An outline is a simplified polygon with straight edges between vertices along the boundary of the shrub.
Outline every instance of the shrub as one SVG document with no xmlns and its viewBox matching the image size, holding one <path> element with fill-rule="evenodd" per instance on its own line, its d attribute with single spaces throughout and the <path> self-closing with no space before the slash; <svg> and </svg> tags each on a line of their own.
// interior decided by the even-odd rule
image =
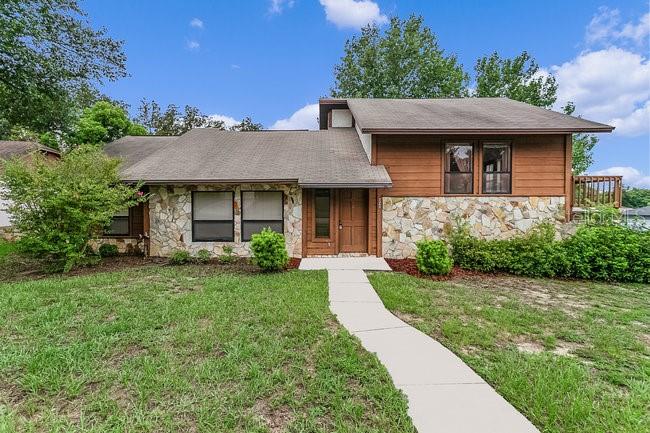
<svg viewBox="0 0 650 433">
<path fill-rule="evenodd" d="M 234 261 L 235 257 L 233 253 L 233 249 L 232 246 L 226 245 L 227 246 L 223 246 L 223 254 L 220 255 L 219 258 L 220 263 L 227 264 L 231 263 Z"/>
<path fill-rule="evenodd" d="M 170 264 L 175 265 L 182 265 L 186 264 L 190 262 L 192 258 L 189 252 L 184 250 L 175 250 L 171 255 L 169 259 Z"/>
<path fill-rule="evenodd" d="M 450 273 L 452 266 L 452 260 L 450 256 L 446 245 L 444 241 L 436 240 L 422 240 L 417 243 L 416 263 L 419 271 L 425 274 L 444 275 Z"/>
<path fill-rule="evenodd" d="M 211 258 L 211 253 L 206 249 L 200 249 L 197 253 L 196 257 L 199 262 L 204 264 L 209 262 Z"/>
<path fill-rule="evenodd" d="M 275 271 L 283 269 L 288 263 L 289 259 L 285 246 L 285 240 L 283 235 L 273 231 L 269 228 L 265 228 L 259 233 L 253 235 L 251 241 L 251 249 L 253 256 L 253 262 L 264 271 Z"/>
<path fill-rule="evenodd" d="M 110 244 L 103 244 L 99 246 L 98 251 L 99 256 L 103 258 L 109 257 L 113 257 L 118 255 L 118 249 L 116 245 Z"/>
<path fill-rule="evenodd" d="M 55 162 L 46 160 L 44 156 L 36 154 L 28 161 L 16 159 L 5 162 L 4 172 L 0 177 L 0 182 L 5 184 L 0 197 L 10 202 L 8 208 L 15 230 L 21 234 L 21 249 L 37 258 L 46 260 L 50 268 L 57 271 L 69 271 L 72 267 L 94 260 L 89 241 L 101 234 L 110 223 L 113 215 L 123 208 L 130 207 L 148 198 L 137 194 L 140 185 L 128 185 L 122 182 L 119 176 L 119 160 L 110 158 L 95 146 L 82 146 L 62 156 L 62 160 Z"/>
</svg>

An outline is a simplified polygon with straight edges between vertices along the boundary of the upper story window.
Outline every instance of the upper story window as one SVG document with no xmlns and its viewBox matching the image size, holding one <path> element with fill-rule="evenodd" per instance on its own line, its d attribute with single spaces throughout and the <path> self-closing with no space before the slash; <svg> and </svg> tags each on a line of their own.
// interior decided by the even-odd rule
<svg viewBox="0 0 650 433">
<path fill-rule="evenodd" d="M 211 191 L 192 192 L 192 241 L 234 241 L 234 231 L 233 208 L 234 192 L 230 191 L 223 192 Z"/>
<path fill-rule="evenodd" d="M 444 190 L 445 194 L 471 194 L 473 191 L 473 145 L 470 143 L 447 143 L 445 147 L 445 163 Z"/>
<path fill-rule="evenodd" d="M 283 234 L 283 193 L 280 191 L 244 191 L 242 194 L 242 241 L 249 241 L 253 234 L 260 232 L 263 228 L 270 228 L 279 233 Z"/>
<path fill-rule="evenodd" d="M 483 179 L 482 188 L 482 192 L 486 194 L 511 193 L 511 148 L 510 144 L 504 143 L 483 143 L 482 167 Z"/>
</svg>

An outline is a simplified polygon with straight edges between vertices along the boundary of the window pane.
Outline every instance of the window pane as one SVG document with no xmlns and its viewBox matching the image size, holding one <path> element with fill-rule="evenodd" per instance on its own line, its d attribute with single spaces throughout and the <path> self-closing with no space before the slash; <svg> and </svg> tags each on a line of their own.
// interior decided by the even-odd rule
<svg viewBox="0 0 650 433">
<path fill-rule="evenodd" d="M 472 173 L 445 173 L 445 193 L 452 194 L 472 193 L 473 188 L 472 181 Z"/>
<path fill-rule="evenodd" d="M 510 193 L 510 173 L 484 173 L 483 178 L 483 192 L 488 194 L 493 193 Z"/>
<path fill-rule="evenodd" d="M 270 228 L 274 231 L 281 234 L 283 229 L 283 224 L 281 220 L 280 221 L 266 222 L 244 221 L 242 228 L 242 239 L 245 241 L 249 241 L 252 235 L 260 232 L 265 228 Z"/>
<path fill-rule="evenodd" d="M 466 173 L 472 171 L 472 145 L 466 144 L 446 144 L 446 163 L 445 172 L 462 172 Z"/>
<path fill-rule="evenodd" d="M 129 216 L 129 209 L 127 208 L 125 208 L 117 212 L 114 216 L 115 217 L 120 217 L 118 216 L 127 217 Z"/>
<path fill-rule="evenodd" d="M 330 190 L 316 190 L 315 193 L 315 235 L 319 238 L 330 238 Z"/>
<path fill-rule="evenodd" d="M 232 192 L 195 192 L 193 196 L 193 220 L 233 220 L 233 205 L 232 200 L 233 196 Z"/>
<path fill-rule="evenodd" d="M 506 144 L 483 144 L 483 172 L 510 172 L 510 146 Z"/>
<path fill-rule="evenodd" d="M 217 240 L 226 241 L 233 241 L 233 222 L 217 222 L 195 221 L 193 225 L 193 241 L 213 241 Z"/>
<path fill-rule="evenodd" d="M 111 224 L 108 229 L 106 233 L 109 235 L 123 235 L 125 236 L 129 234 L 129 228 L 128 211 L 126 216 L 117 216 L 112 219 Z"/>
<path fill-rule="evenodd" d="M 242 192 L 242 198 L 243 218 L 246 220 L 282 220 L 283 216 L 283 193 L 279 191 L 251 192 Z"/>
</svg>

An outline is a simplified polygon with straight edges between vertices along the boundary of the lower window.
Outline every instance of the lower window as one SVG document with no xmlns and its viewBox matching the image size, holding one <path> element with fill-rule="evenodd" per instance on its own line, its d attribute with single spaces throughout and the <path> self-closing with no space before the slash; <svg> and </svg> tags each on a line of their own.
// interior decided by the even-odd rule
<svg viewBox="0 0 650 433">
<path fill-rule="evenodd" d="M 113 216 L 112 220 L 110 225 L 106 231 L 105 235 L 112 236 L 129 236 L 129 208 L 120 211 Z"/>
<path fill-rule="evenodd" d="M 483 179 L 482 192 L 485 194 L 509 194 L 511 191 L 511 148 L 509 144 L 501 143 L 483 143 Z"/>
<path fill-rule="evenodd" d="M 445 194 L 469 194 L 473 193 L 473 145 L 470 143 L 448 143 L 445 147 L 445 161 L 444 190 Z"/>
<path fill-rule="evenodd" d="M 314 192 L 315 226 L 315 238 L 330 238 L 330 189 L 319 189 Z"/>
<path fill-rule="evenodd" d="M 280 191 L 244 191 L 242 194 L 242 241 L 250 241 L 253 234 L 258 233 L 266 227 L 281 234 L 283 233 L 283 193 Z"/>
<path fill-rule="evenodd" d="M 234 231 L 233 210 L 234 192 L 230 191 L 223 192 L 209 191 L 201 191 L 192 193 L 192 241 L 223 241 L 230 242 L 234 241 Z"/>
</svg>

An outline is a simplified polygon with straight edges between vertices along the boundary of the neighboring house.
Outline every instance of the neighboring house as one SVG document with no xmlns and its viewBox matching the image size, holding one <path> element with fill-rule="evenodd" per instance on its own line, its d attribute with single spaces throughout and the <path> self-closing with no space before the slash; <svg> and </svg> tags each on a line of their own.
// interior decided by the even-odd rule
<svg viewBox="0 0 650 433">
<path fill-rule="evenodd" d="M 248 255 L 250 236 L 266 226 L 285 234 L 288 253 L 294 257 L 326 255 L 373 255 L 398 258 L 415 256 L 415 241 L 426 238 L 441 238 L 450 226 L 464 220 L 475 235 L 487 238 L 505 238 L 525 232 L 545 219 L 559 226 L 571 217 L 573 182 L 571 174 L 572 134 L 579 132 L 612 132 L 612 127 L 503 98 L 471 98 L 463 99 L 321 99 L 320 104 L 320 131 L 230 132 L 199 128 L 177 137 L 125 137 L 106 146 L 107 154 L 123 158 L 122 176 L 125 181 L 143 181 L 151 197 L 147 203 L 117 216 L 110 239 L 124 250 L 127 245 L 146 247 L 150 255 L 167 256 L 180 248 L 195 253 L 202 248 L 219 255 L 224 245 L 231 245 L 238 255 Z"/>
<path fill-rule="evenodd" d="M 0 170 L 3 170 L 2 163 L 3 160 L 8 160 L 12 158 L 29 158 L 33 152 L 40 152 L 50 159 L 58 159 L 60 155 L 59 151 L 33 142 L 23 141 L 4 141 L 0 140 Z M 10 217 L 6 210 L 8 203 L 0 198 L 0 238 L 4 237 L 8 238 L 11 237 L 10 222 Z M 0 184 L 0 189 L 3 187 Z"/>
</svg>

